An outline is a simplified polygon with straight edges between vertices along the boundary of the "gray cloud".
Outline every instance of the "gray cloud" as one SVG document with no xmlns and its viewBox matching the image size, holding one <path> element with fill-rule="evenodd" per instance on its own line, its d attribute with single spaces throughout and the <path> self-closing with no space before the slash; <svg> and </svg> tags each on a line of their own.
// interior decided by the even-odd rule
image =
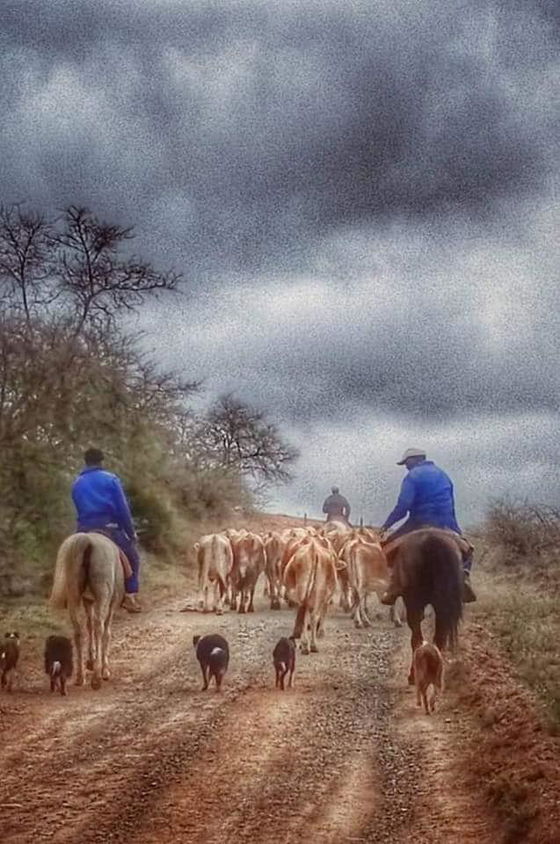
<svg viewBox="0 0 560 844">
<path fill-rule="evenodd" d="M 555 363 L 560 354 L 560 289 L 557 285 L 559 248 L 548 241 L 558 222 L 558 213 L 544 210 L 525 231 L 523 242 L 480 237 L 458 246 L 448 225 L 448 243 L 438 242 L 431 227 L 412 229 L 408 223 L 382 234 L 371 231 L 346 235 L 343 243 L 322 244 L 320 255 L 334 253 L 353 279 L 349 286 L 327 268 L 302 277 L 286 276 L 225 285 L 219 295 L 195 302 L 181 299 L 141 318 L 152 333 L 163 320 L 169 324 L 169 343 L 161 352 L 169 364 L 179 361 L 196 377 L 207 378 L 209 391 L 237 389 L 267 406 L 287 421 L 338 419 L 354 408 L 367 408 L 409 418 L 411 425 L 430 418 L 451 419 L 475 412 L 499 414 L 545 411 L 556 414 L 560 389 L 560 375 Z"/>
<path fill-rule="evenodd" d="M 137 227 L 138 251 L 164 266 L 185 271 L 184 299 L 143 312 L 138 323 L 150 331 L 157 358 L 207 382 L 207 398 L 227 388 L 265 406 L 285 425 L 303 451 L 299 479 L 284 501 L 317 501 L 335 469 L 339 482 L 383 519 L 395 491 L 395 451 L 422 440 L 452 470 L 469 519 L 493 489 L 518 488 L 555 495 L 550 467 L 558 465 L 560 452 L 554 436 L 559 390 L 558 214 L 554 200 L 558 185 L 560 11 L 553 0 L 479 0 L 472 2 L 337 0 L 232 0 L 140 3 L 126 0 L 77 3 L 7 0 L 0 37 L 2 201 L 24 200 L 47 211 L 74 202 Z"/>
<path fill-rule="evenodd" d="M 2 63 L 3 78 L 12 79 L 3 96 L 9 126 L 2 157 L 10 163 L 6 188 L 9 198 L 29 193 L 49 202 L 84 201 L 137 221 L 144 240 L 159 255 L 168 254 L 170 243 L 193 281 L 198 272 L 265 267 L 279 260 L 297 266 L 306 261 L 314 239 L 340 227 L 375 220 L 380 224 L 402 214 L 423 218 L 437 214 L 459 214 L 479 223 L 502 197 L 538 192 L 552 165 L 558 115 L 544 105 L 557 73 L 551 6 L 519 3 L 515 12 L 499 3 L 476 3 L 467 11 L 462 3 L 384 3 L 284 2 L 273 8 L 262 2 L 140 4 L 129 2 L 88 4 L 25 2 L 8 5 L 4 32 L 9 48 Z"/>
</svg>

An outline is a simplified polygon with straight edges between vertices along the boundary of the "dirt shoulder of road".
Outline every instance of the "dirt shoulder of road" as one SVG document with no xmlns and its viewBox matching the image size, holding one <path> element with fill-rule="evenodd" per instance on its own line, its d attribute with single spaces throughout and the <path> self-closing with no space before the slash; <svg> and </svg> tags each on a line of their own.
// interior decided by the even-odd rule
<svg viewBox="0 0 560 844">
<path fill-rule="evenodd" d="M 449 672 L 449 701 L 461 714 L 465 724 L 464 731 L 456 734 L 459 741 L 463 769 L 470 787 L 480 789 L 487 805 L 493 810 L 501 822 L 505 842 L 533 842 L 537 844 L 552 844 L 559 840 L 560 818 L 560 740 L 548 732 L 543 708 L 533 694 L 523 686 L 513 667 L 500 652 L 498 643 L 489 631 L 473 619 L 464 624 L 460 657 Z"/>
<path fill-rule="evenodd" d="M 168 840 L 161 831 L 177 829 L 176 841 L 254 840 L 255 826 L 267 818 L 265 841 L 296 841 L 304 829 L 307 840 L 337 843 L 342 840 L 479 844 L 552 844 L 560 839 L 560 741 L 548 732 L 542 708 L 521 681 L 476 607 L 466 607 L 459 652 L 448 660 L 446 690 L 436 714 L 429 717 L 416 708 L 413 690 L 406 686 L 410 650 L 408 630 L 392 631 L 383 612 L 371 631 L 355 631 L 349 618 L 332 609 L 318 657 L 301 657 L 295 691 L 280 698 L 271 687 L 270 650 L 277 635 L 288 635 L 292 620 L 290 613 L 271 613 L 261 596 L 259 610 L 252 618 L 227 614 L 220 620 L 197 613 L 179 613 L 182 603 L 194 597 L 195 574 L 187 548 L 184 557 L 168 570 L 153 564 L 142 593 L 147 612 L 138 616 L 119 615 L 115 623 L 114 679 L 99 693 L 73 688 L 66 701 L 48 694 L 40 660 L 43 633 L 58 625 L 42 604 L 13 606 L 1 617 L 8 630 L 17 622 L 23 637 L 22 686 L 13 696 L 0 696 L 0 758 L 5 770 L 0 796 L 3 800 L 6 841 L 21 842 L 41 840 L 72 844 L 79 829 L 81 842 L 128 840 L 144 844 Z M 207 629 L 209 622 L 229 636 L 238 655 L 223 697 L 200 695 L 191 634 Z M 289 515 L 239 515 L 220 527 L 241 526 L 262 532 L 291 526 L 299 521 Z M 215 812 L 222 795 L 233 801 L 236 807 L 224 818 Z M 142 809 L 123 795 L 139 792 Z"/>
</svg>

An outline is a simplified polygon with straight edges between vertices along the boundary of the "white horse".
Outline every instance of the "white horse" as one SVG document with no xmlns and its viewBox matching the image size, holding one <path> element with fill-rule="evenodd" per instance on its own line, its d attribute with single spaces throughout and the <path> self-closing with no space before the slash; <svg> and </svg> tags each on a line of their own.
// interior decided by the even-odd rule
<svg viewBox="0 0 560 844">
<path fill-rule="evenodd" d="M 77 656 L 76 686 L 84 684 L 84 665 L 82 643 L 82 625 L 80 605 L 84 606 L 88 633 L 88 652 L 87 669 L 92 671 L 91 685 L 94 690 L 101 687 L 101 678 L 106 680 L 110 677 L 108 658 L 112 619 L 115 609 L 119 607 L 124 597 L 124 575 L 119 549 L 110 539 L 100 534 L 77 533 L 68 537 L 61 545 L 57 557 L 50 603 L 53 608 L 59 609 L 68 608 L 73 627 Z"/>
</svg>

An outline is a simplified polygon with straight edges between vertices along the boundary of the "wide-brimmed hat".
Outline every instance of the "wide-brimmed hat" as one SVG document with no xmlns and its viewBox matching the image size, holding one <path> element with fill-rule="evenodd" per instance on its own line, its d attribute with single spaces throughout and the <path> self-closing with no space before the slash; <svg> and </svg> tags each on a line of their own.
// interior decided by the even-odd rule
<svg viewBox="0 0 560 844">
<path fill-rule="evenodd" d="M 427 451 L 415 448 L 411 448 L 406 450 L 401 460 L 397 462 L 397 465 L 404 465 L 409 458 L 423 457 L 424 459 L 426 456 L 426 452 Z"/>
</svg>

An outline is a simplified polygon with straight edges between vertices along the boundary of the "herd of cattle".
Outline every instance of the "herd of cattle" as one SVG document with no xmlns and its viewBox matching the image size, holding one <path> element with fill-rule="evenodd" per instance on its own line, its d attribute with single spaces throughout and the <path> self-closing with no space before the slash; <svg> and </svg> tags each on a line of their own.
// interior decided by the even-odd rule
<svg viewBox="0 0 560 844">
<path fill-rule="evenodd" d="M 288 606 L 297 607 L 292 638 L 301 640 L 301 649 L 304 653 L 317 652 L 317 639 L 322 636 L 325 617 L 329 605 L 334 599 L 338 586 L 340 607 L 350 613 L 357 628 L 371 625 L 367 607 L 367 596 L 375 592 L 379 599 L 388 586 L 389 570 L 376 530 L 364 527 L 354 529 L 341 522 L 331 521 L 320 527 L 295 527 L 259 534 L 242 529 L 230 529 L 204 536 L 193 546 L 198 564 L 199 606 L 205 612 L 223 613 L 225 603 L 238 613 L 253 612 L 255 590 L 260 576 L 265 575 L 271 609 L 279 610 L 283 599 Z M 402 624 L 392 607 L 390 616 L 396 625 Z"/>
<path fill-rule="evenodd" d="M 280 609 L 282 601 L 297 609 L 292 635 L 279 640 L 273 652 L 277 688 L 283 689 L 286 675 L 290 686 L 295 666 L 295 640 L 300 640 L 302 653 L 317 652 L 317 639 L 323 636 L 326 612 L 338 589 L 340 607 L 351 614 L 357 627 L 371 626 L 367 605 L 368 596 L 374 592 L 380 600 L 390 583 L 390 569 L 377 532 L 371 528 L 353 529 L 341 522 L 333 521 L 319 527 L 294 527 L 261 535 L 240 528 L 204 535 L 194 546 L 198 567 L 201 610 L 222 613 L 226 602 L 237 613 L 253 612 L 256 585 L 264 573 L 272 610 Z M 443 660 L 440 648 L 453 641 L 461 614 L 461 554 L 456 537 L 448 532 L 429 529 L 412 533 L 403 560 L 409 566 L 404 597 L 412 638 L 413 662 L 408 680 L 417 687 L 417 703 L 423 702 L 426 712 L 433 711 L 436 695 L 443 687 Z M 111 620 L 124 595 L 124 575 L 118 550 L 105 536 L 78 533 L 64 540 L 57 557 L 51 603 L 55 607 L 69 607 L 77 655 L 76 685 L 84 683 L 84 659 L 79 604 L 83 603 L 87 620 L 88 642 L 86 668 L 91 671 L 91 686 L 95 689 L 110 677 L 108 658 Z M 51 689 L 66 695 L 66 682 L 73 674 L 73 647 L 67 636 L 52 635 L 46 640 L 44 656 L 45 670 L 50 678 Z M 206 689 L 213 676 L 219 689 L 229 662 L 229 647 L 224 637 L 214 634 L 193 638 Z M 7 633 L 0 651 L 0 685 L 10 691 L 21 648 L 17 632 Z M 435 615 L 434 644 L 423 642 L 420 625 L 426 603 L 432 605 Z M 396 626 L 402 623 L 393 606 L 390 617 Z M 433 693 L 431 701 L 425 693 L 431 684 Z M 394 541 L 388 552 L 391 556 L 399 540 Z"/>
</svg>

